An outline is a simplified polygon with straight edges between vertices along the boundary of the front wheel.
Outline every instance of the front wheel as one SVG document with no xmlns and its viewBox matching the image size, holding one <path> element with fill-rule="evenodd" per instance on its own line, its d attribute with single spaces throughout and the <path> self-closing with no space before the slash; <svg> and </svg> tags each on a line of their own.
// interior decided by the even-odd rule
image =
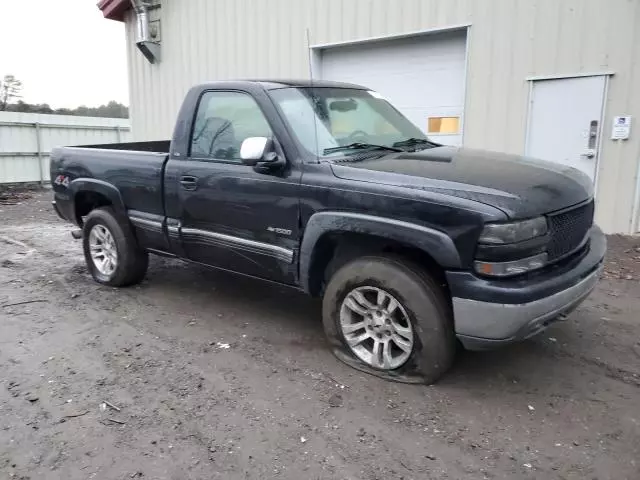
<svg viewBox="0 0 640 480">
<path fill-rule="evenodd" d="M 116 287 L 128 286 L 139 283 L 144 279 L 148 265 L 148 253 L 140 248 L 127 219 L 119 217 L 112 208 L 104 207 L 89 212 L 83 227 L 83 249 L 88 269 L 95 280 L 99 283 Z"/>
<path fill-rule="evenodd" d="M 329 281 L 323 301 L 323 322 L 326 333 L 337 357 L 354 368 L 388 379 L 410 383 L 433 383 L 445 373 L 452 364 L 456 348 L 454 332 L 450 309 L 441 287 L 425 272 L 416 265 L 395 257 L 375 257 L 359 258 L 341 267 Z"/>
</svg>

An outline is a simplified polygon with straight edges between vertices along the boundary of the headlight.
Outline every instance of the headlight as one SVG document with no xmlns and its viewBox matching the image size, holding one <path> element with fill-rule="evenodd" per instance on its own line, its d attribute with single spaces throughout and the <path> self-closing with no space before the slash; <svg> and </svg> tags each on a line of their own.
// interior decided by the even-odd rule
<svg viewBox="0 0 640 480">
<path fill-rule="evenodd" d="M 491 245 L 497 245 L 510 244 L 532 239 L 546 234 L 548 230 L 547 222 L 545 217 L 539 217 L 514 223 L 486 224 L 479 238 L 479 243 Z"/>
</svg>

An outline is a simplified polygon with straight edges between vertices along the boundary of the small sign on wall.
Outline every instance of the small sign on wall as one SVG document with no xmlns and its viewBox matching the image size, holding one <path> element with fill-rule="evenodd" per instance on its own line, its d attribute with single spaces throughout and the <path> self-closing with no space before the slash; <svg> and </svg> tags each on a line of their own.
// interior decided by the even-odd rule
<svg viewBox="0 0 640 480">
<path fill-rule="evenodd" d="M 612 132 L 611 137 L 612 140 L 625 140 L 629 139 L 631 127 L 631 116 L 616 116 L 613 120 Z"/>
</svg>

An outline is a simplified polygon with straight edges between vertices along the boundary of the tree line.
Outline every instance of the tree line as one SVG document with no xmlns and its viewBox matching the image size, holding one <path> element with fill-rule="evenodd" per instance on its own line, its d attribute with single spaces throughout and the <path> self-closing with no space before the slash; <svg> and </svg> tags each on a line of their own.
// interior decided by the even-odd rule
<svg viewBox="0 0 640 480">
<path fill-rule="evenodd" d="M 22 82 L 12 75 L 6 75 L 0 81 L 0 111 L 4 111 L 53 114 L 98 117 L 123 118 L 128 118 L 129 114 L 128 107 L 116 101 L 111 101 L 106 104 L 95 107 L 80 106 L 74 109 L 64 108 L 55 109 L 46 104 L 33 104 L 27 103 L 21 100 Z"/>
</svg>

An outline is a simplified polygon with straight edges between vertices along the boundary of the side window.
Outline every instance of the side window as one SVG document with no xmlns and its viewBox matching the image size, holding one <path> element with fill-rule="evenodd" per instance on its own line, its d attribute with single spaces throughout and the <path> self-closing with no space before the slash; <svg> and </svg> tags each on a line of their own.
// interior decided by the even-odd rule
<svg viewBox="0 0 640 480">
<path fill-rule="evenodd" d="M 272 132 L 267 121 L 259 107 L 253 98 L 246 93 L 217 91 L 215 92 L 206 92 L 201 98 L 198 108 L 192 132 L 191 149 L 191 157 L 201 159 L 212 159 L 240 162 L 240 147 L 245 139 L 251 137 L 272 137 Z"/>
</svg>

